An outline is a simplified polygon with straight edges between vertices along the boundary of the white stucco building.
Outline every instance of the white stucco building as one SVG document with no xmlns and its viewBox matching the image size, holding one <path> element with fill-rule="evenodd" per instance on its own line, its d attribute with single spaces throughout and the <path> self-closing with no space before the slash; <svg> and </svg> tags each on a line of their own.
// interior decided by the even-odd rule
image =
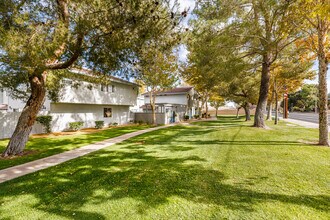
<svg viewBox="0 0 330 220">
<path fill-rule="evenodd" d="M 53 116 L 52 127 L 52 131 L 62 131 L 67 129 L 70 122 L 75 122 L 80 121 L 84 122 L 84 127 L 95 127 L 95 121 L 104 121 L 106 126 L 111 123 L 125 124 L 132 120 L 129 109 L 132 106 L 136 105 L 136 102 L 138 94 L 138 85 L 134 83 L 115 77 L 109 76 L 109 85 L 99 84 L 95 84 L 84 81 L 69 79 L 64 79 L 64 85 L 59 94 L 59 98 L 57 102 L 46 99 L 40 113 L 43 114 L 49 114 Z M 12 99 L 6 90 L 0 90 L 0 113 L 21 112 L 25 105 L 24 101 Z M 90 70 L 74 70 L 75 73 L 88 74 Z"/>
<path fill-rule="evenodd" d="M 182 120 L 185 115 L 188 115 L 190 119 L 196 114 L 198 114 L 198 109 L 199 95 L 194 88 L 189 86 L 179 87 L 157 93 L 155 101 L 156 107 L 156 113 L 166 113 L 168 118 L 170 122 L 174 122 L 180 120 Z M 144 108 L 143 108 L 145 112 L 151 112 L 150 103 L 150 98 L 148 93 L 144 93 Z"/>
<path fill-rule="evenodd" d="M 137 100 L 135 105 L 131 107 L 130 106 L 130 111 L 133 112 L 141 112 L 143 109 L 142 108 L 144 104 L 144 96 L 141 94 L 140 93 L 137 97 Z"/>
</svg>

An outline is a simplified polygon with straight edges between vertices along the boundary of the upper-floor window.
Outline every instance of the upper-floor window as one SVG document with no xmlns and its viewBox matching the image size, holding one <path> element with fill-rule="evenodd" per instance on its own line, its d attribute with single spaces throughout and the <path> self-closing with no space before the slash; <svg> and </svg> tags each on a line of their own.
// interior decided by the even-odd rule
<svg viewBox="0 0 330 220">
<path fill-rule="evenodd" d="M 72 85 L 73 81 L 70 79 L 63 79 L 63 83 L 67 85 Z"/>
<path fill-rule="evenodd" d="M 106 92 L 113 92 L 111 93 L 115 92 L 115 86 L 113 85 L 107 85 L 101 84 L 101 91 Z"/>
</svg>

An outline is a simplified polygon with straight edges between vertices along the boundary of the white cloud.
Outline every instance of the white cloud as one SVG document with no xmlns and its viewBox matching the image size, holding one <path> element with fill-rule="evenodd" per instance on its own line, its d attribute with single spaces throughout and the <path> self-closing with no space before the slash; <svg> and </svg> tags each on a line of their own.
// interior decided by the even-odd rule
<svg viewBox="0 0 330 220">
<path fill-rule="evenodd" d="M 180 45 L 178 49 L 179 61 L 184 62 L 188 61 L 187 60 L 187 56 L 189 52 L 186 47 L 185 45 Z"/>
<path fill-rule="evenodd" d="M 195 5 L 195 0 L 180 0 L 178 1 L 180 5 L 180 10 L 182 10 L 190 8 L 191 11 L 194 7 Z"/>
</svg>

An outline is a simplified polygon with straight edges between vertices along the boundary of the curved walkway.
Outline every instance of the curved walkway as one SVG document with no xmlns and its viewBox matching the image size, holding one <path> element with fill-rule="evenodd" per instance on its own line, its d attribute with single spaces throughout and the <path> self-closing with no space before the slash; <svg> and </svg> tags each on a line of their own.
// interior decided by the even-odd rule
<svg viewBox="0 0 330 220">
<path fill-rule="evenodd" d="M 87 154 L 110 146 L 121 142 L 133 137 L 149 132 L 176 125 L 178 124 L 170 124 L 168 125 L 150 128 L 126 134 L 99 142 L 68 151 L 55 155 L 33 161 L 23 164 L 0 170 L 0 183 L 22 176 L 28 174 L 60 164 L 73 159 L 83 156 Z"/>
</svg>

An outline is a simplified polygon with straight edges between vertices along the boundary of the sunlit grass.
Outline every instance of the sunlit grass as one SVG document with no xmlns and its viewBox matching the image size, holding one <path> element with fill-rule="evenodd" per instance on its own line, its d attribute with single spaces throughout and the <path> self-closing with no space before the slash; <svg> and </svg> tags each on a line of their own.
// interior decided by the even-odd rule
<svg viewBox="0 0 330 220">
<path fill-rule="evenodd" d="M 317 130 L 288 126 L 283 121 L 277 127 L 269 123 L 270 130 L 251 128 L 252 122 L 245 122 L 228 117 L 221 117 L 219 121 L 197 122 L 190 126 L 177 126 L 148 133 L 81 158 L 70 161 L 52 168 L 7 182 L 0 185 L 0 216 L 5 219 L 314 219 L 329 219 L 330 211 L 330 190 L 329 186 L 330 166 L 330 149 L 309 144 L 317 141 Z"/>
<path fill-rule="evenodd" d="M 19 157 L 12 158 L 8 159 L 0 158 L 0 169 L 2 169 L 34 160 L 42 158 L 80 147 L 110 138 L 116 137 L 121 135 L 143 129 L 150 127 L 146 125 L 133 125 L 131 126 L 115 127 L 87 134 L 68 135 L 48 137 L 38 138 L 30 138 L 27 145 L 25 149 L 27 152 L 31 152 L 31 154 Z M 9 140 L 0 140 L 0 154 L 4 151 L 7 144 Z"/>
</svg>

